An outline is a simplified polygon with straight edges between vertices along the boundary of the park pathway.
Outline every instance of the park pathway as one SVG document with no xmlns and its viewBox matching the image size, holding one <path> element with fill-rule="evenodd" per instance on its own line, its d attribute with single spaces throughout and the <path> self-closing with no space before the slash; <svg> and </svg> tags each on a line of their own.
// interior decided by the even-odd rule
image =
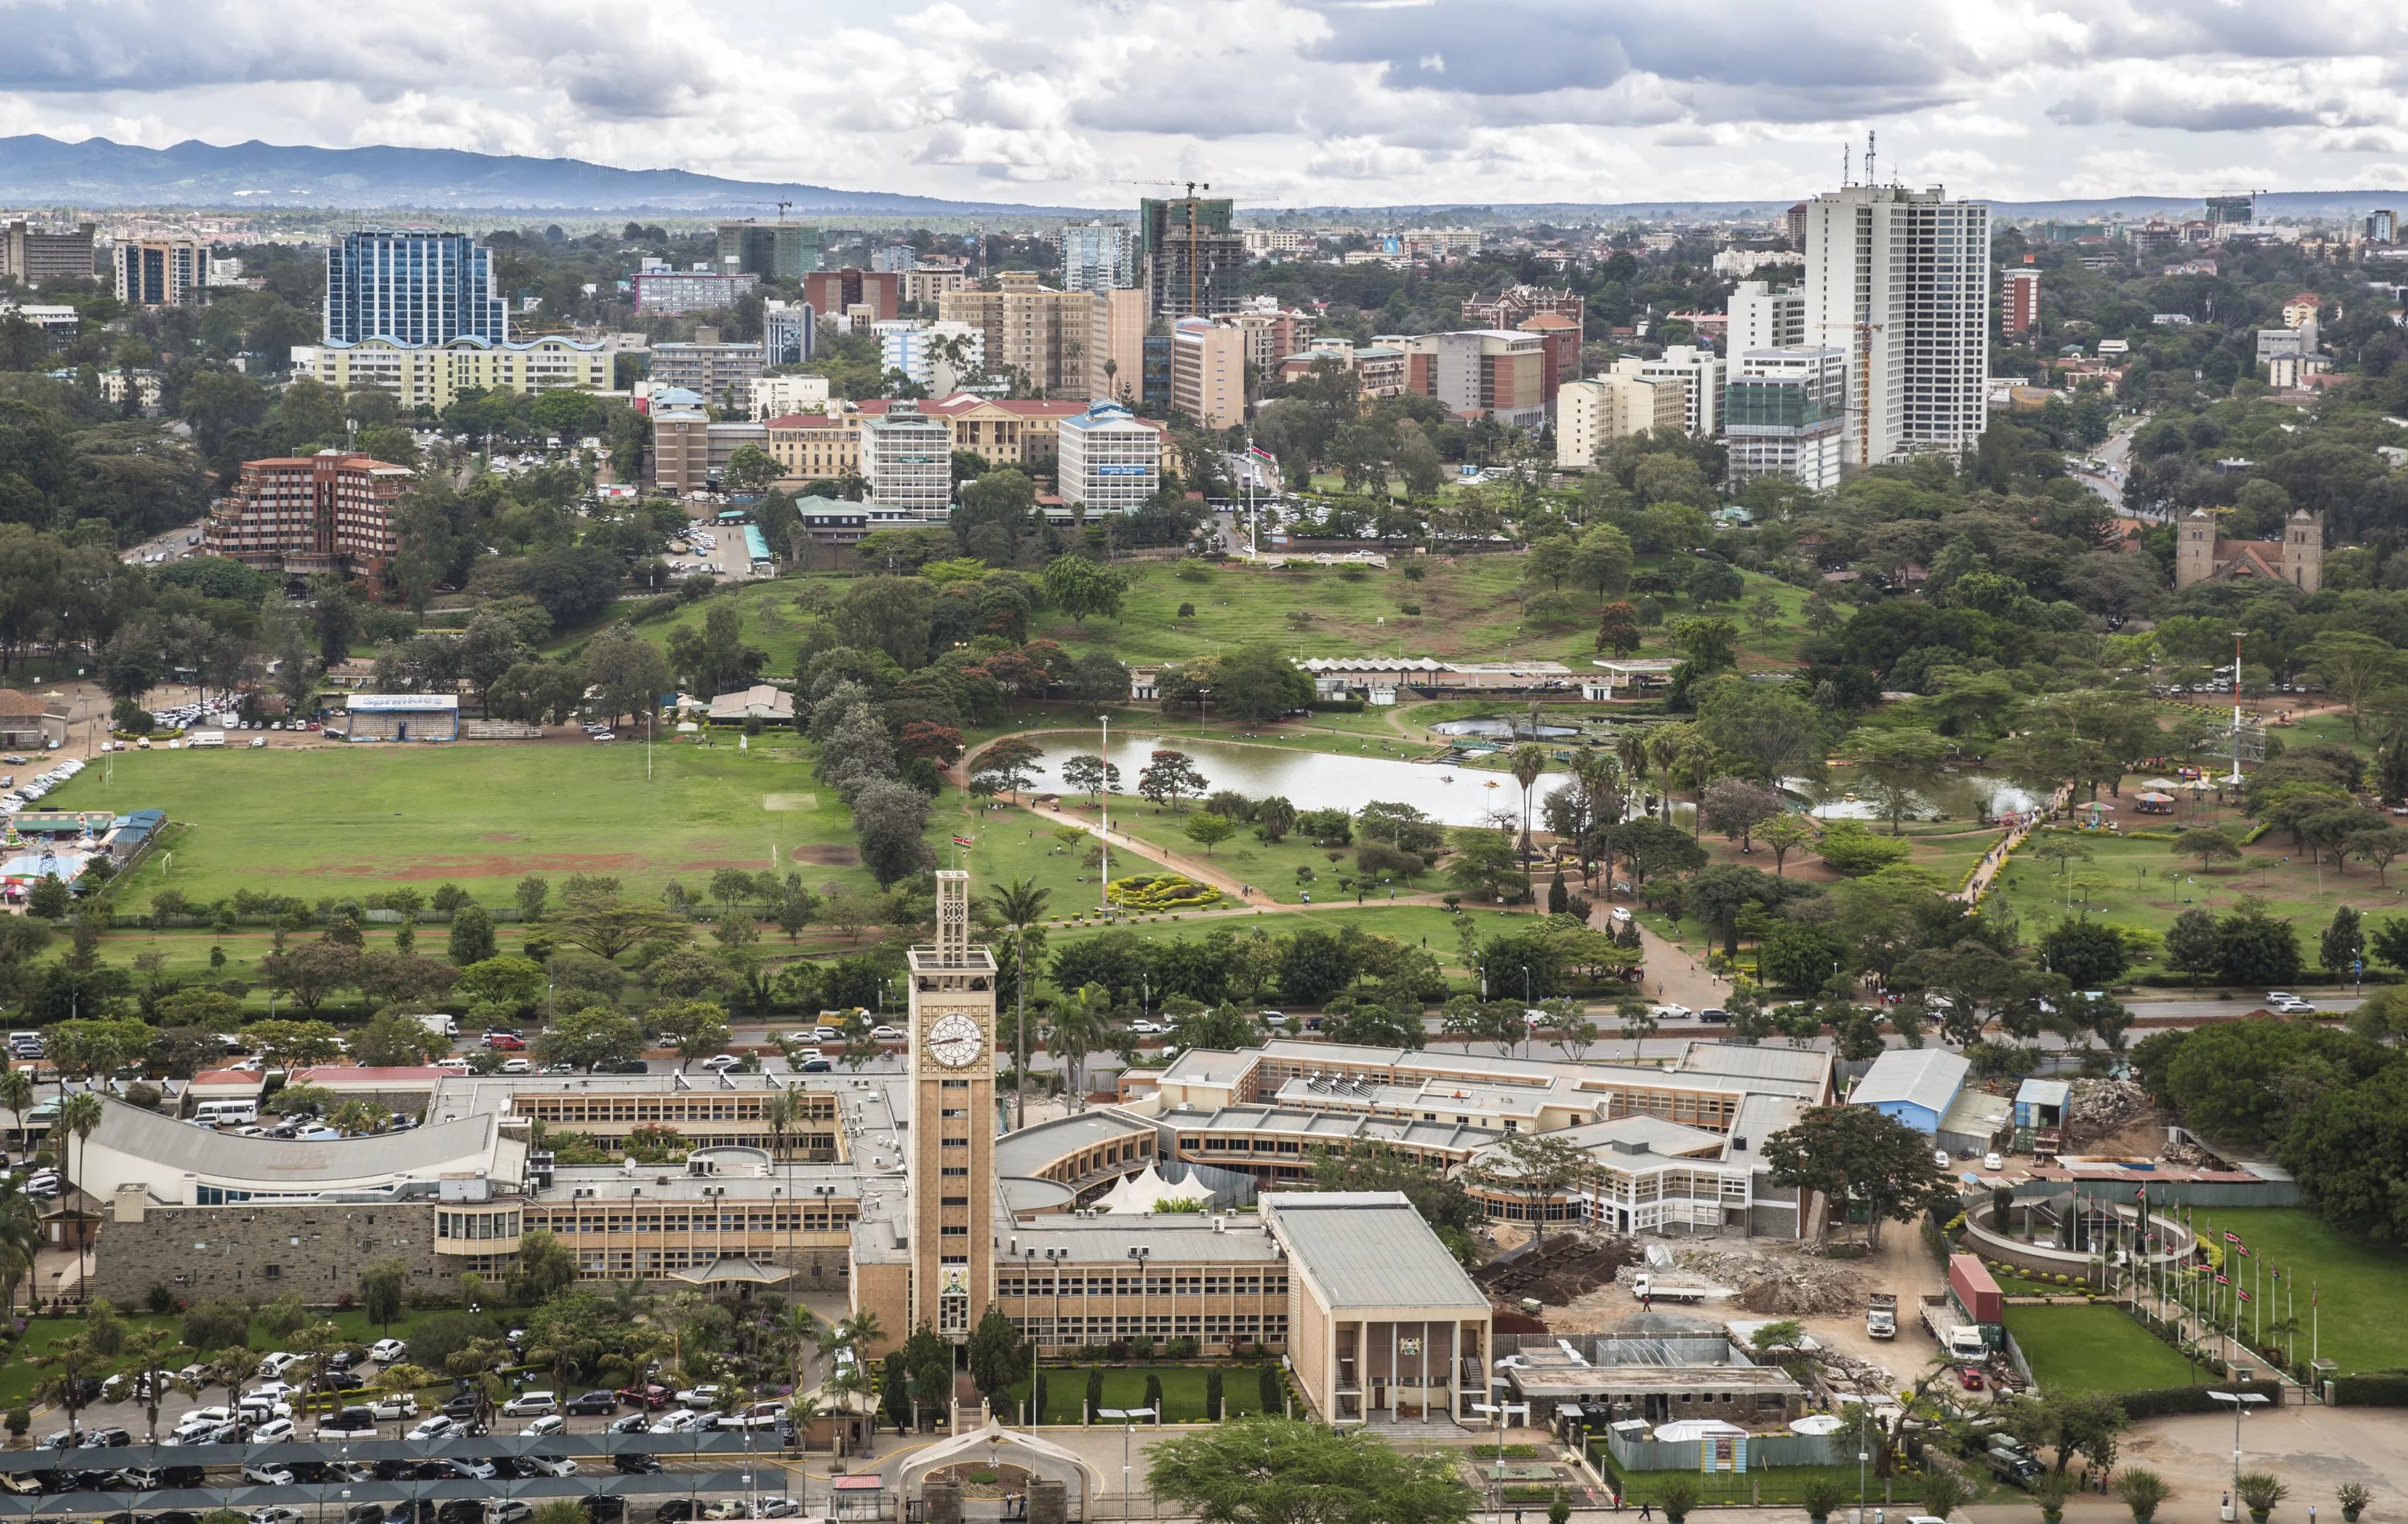
<svg viewBox="0 0 2408 1524">
<path fill-rule="evenodd" d="M 2014 850 L 2020 847 L 2041 821 L 2054 817 L 2070 800 L 2071 787 L 2061 787 L 2052 795 L 2045 811 L 2035 812 L 1991 847 L 1964 887 L 1949 897 L 1967 904 L 1977 904 L 1998 876 L 2006 867 Z"/>
</svg>

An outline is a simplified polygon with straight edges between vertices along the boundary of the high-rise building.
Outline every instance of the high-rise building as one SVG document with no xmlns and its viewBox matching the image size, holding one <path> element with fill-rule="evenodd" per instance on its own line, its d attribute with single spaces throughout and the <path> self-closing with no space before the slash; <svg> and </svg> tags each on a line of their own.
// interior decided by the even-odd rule
<svg viewBox="0 0 2408 1524">
<path fill-rule="evenodd" d="M 1556 398 L 1557 466 L 1562 469 L 1586 469 L 1596 463 L 1606 446 L 1617 439 L 1644 431 L 1675 430 L 1683 427 L 1685 390 L 1674 380 L 1656 381 L 1630 375 L 1608 375 L 1565 384 Z"/>
<path fill-rule="evenodd" d="M 1515 325 L 1516 331 L 1538 334 L 1546 357 L 1541 384 L 1542 400 L 1552 406 L 1561 385 L 1578 377 L 1583 335 L 1578 322 L 1556 312 L 1538 312 Z"/>
<path fill-rule="evenodd" d="M 1672 344 L 1653 361 L 1628 356 L 1613 362 L 1612 373 L 1679 385 L 1683 397 L 1682 428 L 1694 437 L 1708 438 L 1717 433 L 1725 368 L 1721 358 L 1693 346 Z"/>
<path fill-rule="evenodd" d="M 872 251 L 869 267 L 873 272 L 901 275 L 913 269 L 918 262 L 918 251 L 909 243 L 891 243 L 878 247 Z"/>
<path fill-rule="evenodd" d="M 816 347 L 816 311 L 810 303 L 788 303 L 773 299 L 764 304 L 763 327 L 764 363 L 767 366 L 800 364 L 813 359 Z"/>
<path fill-rule="evenodd" d="M 682 407 L 652 412 L 651 417 L 653 443 L 650 458 L 654 486 L 667 495 L 682 496 L 706 491 L 709 484 L 709 414 L 695 408 Z"/>
<path fill-rule="evenodd" d="M 1727 477 L 1735 488 L 1764 476 L 1786 476 L 1817 491 L 1835 490 L 1840 483 L 1846 394 L 1844 350 L 1829 348 L 1742 350 L 1734 357 L 1735 372 L 1725 387 L 1722 429 L 1728 458 Z"/>
<path fill-rule="evenodd" d="M 1990 284 L 1989 210 L 1984 204 L 1949 200 L 1940 187 L 1916 192 L 1900 186 L 1853 185 L 1817 195 L 1808 206 L 1806 294 L 1809 306 L 1809 345 L 1845 349 L 1851 392 L 1844 454 L 1852 469 L 1929 450 L 1959 451 L 1972 448 L 1986 425 Z"/>
<path fill-rule="evenodd" d="M 803 278 L 803 299 L 823 315 L 847 315 L 855 306 L 868 306 L 870 321 L 890 319 L 899 316 L 900 275 L 893 272 L 869 271 L 849 266 L 807 274 Z"/>
<path fill-rule="evenodd" d="M 1211 430 L 1226 429 L 1244 421 L 1245 335 L 1239 328 L 1202 318 L 1182 318 L 1173 324 L 1171 337 L 1170 405 L 1175 410 L 1186 413 L 1201 427 Z"/>
<path fill-rule="evenodd" d="M 1804 202 L 1794 205 L 1784 212 L 1782 224 L 1784 235 L 1792 250 L 1802 251 L 1805 246 L 1808 206 Z"/>
<path fill-rule="evenodd" d="M 748 220 L 717 224 L 717 270 L 728 274 L 744 274 L 796 281 L 819 268 L 824 244 L 820 227 L 780 221 L 767 224 Z"/>
<path fill-rule="evenodd" d="M 1101 344 L 1091 351 L 1087 378 L 1089 398 L 1112 400 L 1126 405 L 1137 403 L 1143 396 L 1148 315 L 1145 292 L 1138 288 L 1124 288 L 1099 293 Z"/>
<path fill-rule="evenodd" d="M 416 477 L 408 467 L 328 449 L 309 457 L 263 459 L 244 463 L 235 490 L 213 509 L 203 532 L 206 551 L 265 570 L 291 574 L 374 575 L 392 557 L 397 544 L 392 517 L 397 501 Z"/>
<path fill-rule="evenodd" d="M 1127 225 L 1098 221 L 1085 224 L 1066 224 L 1060 231 L 1062 286 L 1065 291 L 1098 292 L 1135 285 L 1134 235 Z"/>
<path fill-rule="evenodd" d="M 1245 253 L 1243 237 L 1233 229 L 1231 200 L 1191 197 L 1140 200 L 1136 260 L 1153 317 L 1172 319 L 1226 314 L 1238 308 Z"/>
<path fill-rule="evenodd" d="M 951 506 L 952 432 L 943 420 L 924 415 L 914 401 L 890 403 L 882 416 L 864 419 L 859 427 L 859 470 L 867 482 L 869 501 L 893 507 L 940 511 Z"/>
<path fill-rule="evenodd" d="M 1735 355 L 1748 350 L 1800 348 L 1806 344 L 1806 299 L 1802 292 L 1789 289 L 1775 289 L 1764 281 L 1743 280 L 1737 283 L 1727 304 L 1726 352 Z"/>
<path fill-rule="evenodd" d="M 2000 332 L 2002 338 L 2017 339 L 2035 331 L 2038 326 L 2038 306 L 2040 288 L 2040 272 L 2035 269 L 2019 268 L 2007 271 L 2001 278 L 2000 299 Z"/>
<path fill-rule="evenodd" d="M 635 309 L 640 314 L 678 314 L 728 309 L 757 286 L 759 278 L 754 274 L 658 270 L 638 273 L 632 278 Z"/>
<path fill-rule="evenodd" d="M 150 307 L 181 306 L 197 299 L 196 294 L 208 286 L 208 248 L 191 239 L 124 239 L 114 244 L 110 256 L 116 298 L 124 305 Z"/>
<path fill-rule="evenodd" d="M 939 397 L 952 393 L 967 378 L 983 367 L 985 346 L 984 330 L 958 321 L 925 322 L 915 319 L 897 319 L 878 322 L 871 328 L 881 346 L 882 368 L 902 373 L 909 380 Z"/>
<path fill-rule="evenodd" d="M 1503 330 L 1467 330 L 1423 335 L 1406 340 L 1406 390 L 1437 398 L 1457 416 L 1466 419 L 1489 419 L 1504 424 L 1536 427 L 1545 420 L 1549 354 L 1541 334 Z"/>
<path fill-rule="evenodd" d="M 1144 506 L 1159 489 L 1163 432 L 1161 424 L 1139 419 L 1118 403 L 1093 403 L 1086 412 L 1059 421 L 1056 428 L 1056 476 L 1058 494 L 1066 504 L 1083 505 L 1090 510 L 1132 512 Z"/>
<path fill-rule="evenodd" d="M 1085 400 L 1096 394 L 1089 365 L 1100 366 L 1110 339 L 1108 293 L 1084 291 L 1065 292 L 1043 286 L 1033 272 L 1005 272 L 996 278 L 997 291 L 966 290 L 946 292 L 938 299 L 940 320 L 966 325 L 982 335 L 984 363 L 991 374 L 1016 374 L 1025 391 L 1043 397 Z"/>
<path fill-rule="evenodd" d="M 2390 244 L 2397 242 L 2398 218 L 2394 209 L 2377 209 L 2368 214 L 2364 221 L 2364 235 L 2367 241 L 2374 243 Z"/>
<path fill-rule="evenodd" d="M 698 328 L 695 343 L 669 342 L 653 345 L 650 352 L 650 378 L 655 388 L 681 388 L 693 392 L 724 412 L 751 415 L 751 383 L 764 369 L 764 346 L 759 343 L 720 343 L 715 328 Z"/>
<path fill-rule="evenodd" d="M 2227 196 L 2212 196 L 2205 199 L 2206 220 L 2216 228 L 2250 226 L 2254 220 L 2254 194 L 2245 193 Z"/>
<path fill-rule="evenodd" d="M 327 290 L 322 336 L 329 341 L 357 341 L 380 337 L 415 345 L 438 344 L 466 335 L 499 344 L 509 340 L 507 299 L 495 289 L 490 250 L 464 235 L 427 229 L 368 229 L 346 234 L 327 249 Z"/>
<path fill-rule="evenodd" d="M 83 222 L 71 231 L 36 229 L 22 219 L 0 229 L 0 277 L 10 278 L 30 288 L 58 278 L 91 278 L 94 273 L 95 224 Z"/>
</svg>

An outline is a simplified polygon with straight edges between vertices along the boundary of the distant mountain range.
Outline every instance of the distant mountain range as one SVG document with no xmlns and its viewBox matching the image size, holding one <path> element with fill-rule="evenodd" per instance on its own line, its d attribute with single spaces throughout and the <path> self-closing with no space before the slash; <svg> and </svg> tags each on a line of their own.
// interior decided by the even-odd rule
<svg viewBox="0 0 2408 1524">
<path fill-rule="evenodd" d="M 105 207 L 142 206 L 529 210 L 571 213 L 728 214 L 774 215 L 781 200 L 799 213 L 963 216 L 993 212 L 1041 214 L 1050 208 L 724 178 L 680 170 L 627 170 L 585 162 L 408 148 L 319 149 L 249 142 L 223 148 L 191 139 L 162 150 L 96 137 L 75 143 L 30 135 L 0 138 L 0 201 L 22 205 Z"/>
<path fill-rule="evenodd" d="M 170 207 L 514 211 L 690 216 L 773 214 L 780 201 L 802 215 L 1092 217 L 1094 208 L 973 202 L 792 183 L 743 181 L 674 169 L 629 170 L 584 162 L 409 148 L 321 149 L 249 142 L 224 147 L 190 140 L 161 150 L 96 137 L 75 143 L 29 135 L 0 138 L 0 204 L 91 207 Z M 1280 208 L 1282 218 L 1485 223 L 1642 219 L 1761 220 L 1779 215 L 1797 196 L 1743 201 L 1476 204 Z M 2203 210 L 2197 197 L 2122 197 L 1992 203 L 2000 217 L 2082 220 L 2110 215 L 2190 217 Z M 2275 192 L 2258 198 L 2262 215 L 2336 218 L 2408 202 L 2408 192 Z"/>
</svg>

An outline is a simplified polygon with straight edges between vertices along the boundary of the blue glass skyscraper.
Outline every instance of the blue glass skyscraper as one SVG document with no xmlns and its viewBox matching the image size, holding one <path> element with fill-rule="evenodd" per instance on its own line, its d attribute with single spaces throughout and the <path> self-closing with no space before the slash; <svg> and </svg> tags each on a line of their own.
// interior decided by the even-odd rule
<svg viewBox="0 0 2408 1524">
<path fill-rule="evenodd" d="M 467 335 L 498 344 L 508 340 L 508 300 L 494 291 L 491 251 L 464 235 L 423 229 L 367 229 L 346 234 L 327 249 L 327 292 L 322 337 L 329 342 L 353 342 L 380 338 L 410 345 L 434 345 Z"/>
</svg>

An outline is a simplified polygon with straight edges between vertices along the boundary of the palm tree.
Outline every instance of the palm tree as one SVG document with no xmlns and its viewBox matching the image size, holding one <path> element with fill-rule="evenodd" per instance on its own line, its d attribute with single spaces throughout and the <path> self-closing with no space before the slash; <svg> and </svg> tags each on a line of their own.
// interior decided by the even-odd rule
<svg viewBox="0 0 2408 1524">
<path fill-rule="evenodd" d="M 1027 1055 L 1025 941 L 1028 929 L 1042 918 L 1051 893 L 1024 877 L 1016 877 L 987 895 L 988 906 L 998 920 L 1013 932 L 1016 964 L 1015 984 L 1017 998 L 1014 1075 L 1014 1129 L 1025 1127 Z"/>
<path fill-rule="evenodd" d="M 87 1402 L 82 1386 L 87 1373 L 107 1367 L 111 1361 L 98 1354 L 86 1334 L 77 1333 L 59 1340 L 46 1354 L 30 1357 L 27 1363 L 55 1373 L 44 1378 L 37 1389 L 39 1395 L 67 1411 L 69 1431 L 79 1430 L 79 1416 Z"/>
<path fill-rule="evenodd" d="M 1538 778 L 1545 772 L 1549 759 L 1545 748 L 1534 741 L 1516 746 L 1509 755 L 1509 768 L 1523 790 L 1522 828 L 1519 847 L 1524 871 L 1527 871 L 1531 844 L 1529 824 L 1533 789 Z"/>
<path fill-rule="evenodd" d="M 71 1134 L 79 1147 L 79 1154 L 88 1153 L 88 1137 L 101 1122 L 104 1113 L 103 1102 L 95 1092 L 86 1090 L 68 1097 L 60 1106 L 56 1127 L 61 1135 Z M 79 1165 L 72 1181 L 77 1189 L 82 1189 L 79 1163 L 85 1161 L 79 1157 Z M 62 1164 L 64 1152 L 62 1147 Z"/>
<path fill-rule="evenodd" d="M 801 1388 L 803 1360 L 806 1349 L 817 1345 L 822 1325 L 816 1316 L 801 1303 L 791 1303 L 777 1317 L 774 1332 L 788 1359 L 790 1385 L 798 1391 Z"/>
<path fill-rule="evenodd" d="M 786 1157 L 786 1138 L 800 1118 L 800 1106 L 791 1088 L 781 1086 L 771 1092 L 765 1103 L 763 1118 L 773 1137 L 773 1147 L 777 1157 L 782 1160 Z"/>
<path fill-rule="evenodd" d="M 25 1114 L 35 1104 L 36 1089 L 29 1072 L 12 1067 L 0 1074 L 0 1106 L 6 1106 L 10 1112 L 16 1127 L 18 1147 L 22 1150 L 25 1146 Z"/>
<path fill-rule="evenodd" d="M 1091 984 L 1072 992 L 1055 1005 L 1047 1023 L 1046 1041 L 1050 1049 L 1066 1066 L 1080 1110 L 1084 1106 L 1083 1060 L 1108 1040 L 1111 996 L 1101 986 Z"/>
<path fill-rule="evenodd" d="M 624 1280 L 615 1280 L 610 1283 L 610 1295 L 613 1311 L 628 1321 L 633 1321 L 650 1312 L 656 1299 L 645 1289 L 643 1281 L 631 1278 Z"/>
<path fill-rule="evenodd" d="M 1672 774 L 1676 771 L 1683 742 L 1679 726 L 1667 724 L 1655 727 L 1648 732 L 1642 743 L 1648 766 L 1662 776 L 1663 786 L 1656 790 L 1660 798 L 1662 817 L 1668 825 L 1670 821 Z"/>
<path fill-rule="evenodd" d="M 15 1176 L 0 1177 L 0 1287 L 5 1287 L 5 1297 L 0 1299 L 0 1309 L 14 1309 L 16 1289 L 30 1276 L 42 1238 L 39 1205 L 24 1193 Z"/>
</svg>

